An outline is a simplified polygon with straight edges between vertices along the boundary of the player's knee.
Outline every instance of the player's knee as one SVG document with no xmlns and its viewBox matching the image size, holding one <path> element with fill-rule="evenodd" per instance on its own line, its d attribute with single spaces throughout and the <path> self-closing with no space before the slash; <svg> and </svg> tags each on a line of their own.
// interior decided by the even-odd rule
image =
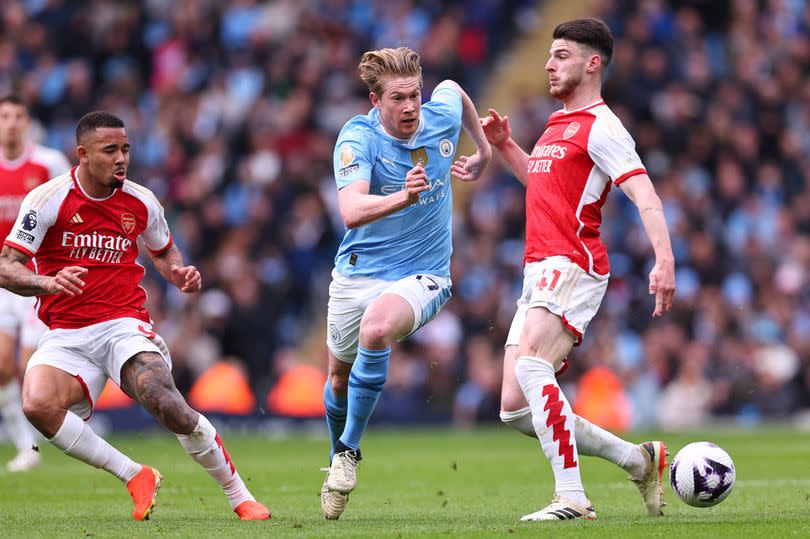
<svg viewBox="0 0 810 539">
<path fill-rule="evenodd" d="M 377 348 L 390 346 L 394 339 L 392 325 L 384 321 L 370 321 L 363 324 L 360 329 L 360 344 L 366 347 L 373 347 Z"/>
<path fill-rule="evenodd" d="M 346 396 L 348 389 L 348 376 L 341 373 L 331 373 L 329 377 L 330 382 L 333 393 L 338 396 Z"/>
<path fill-rule="evenodd" d="M 41 430 L 43 426 L 51 422 L 53 418 L 59 415 L 59 407 L 47 399 L 38 396 L 25 393 L 22 398 L 22 403 L 23 413 L 31 424 Z"/>
</svg>

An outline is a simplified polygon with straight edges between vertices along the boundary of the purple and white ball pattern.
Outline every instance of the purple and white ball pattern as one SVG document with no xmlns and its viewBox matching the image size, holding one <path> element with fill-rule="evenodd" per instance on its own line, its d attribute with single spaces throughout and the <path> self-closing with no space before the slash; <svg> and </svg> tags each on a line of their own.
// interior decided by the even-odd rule
<svg viewBox="0 0 810 539">
<path fill-rule="evenodd" d="M 670 482 L 673 489 L 680 499 L 690 506 L 699 507 L 709 507 L 718 504 L 730 494 L 736 478 L 736 474 L 734 464 L 730 456 L 721 448 L 713 443 L 705 442 L 695 442 L 687 445 L 678 452 L 672 461 L 670 468 Z"/>
</svg>

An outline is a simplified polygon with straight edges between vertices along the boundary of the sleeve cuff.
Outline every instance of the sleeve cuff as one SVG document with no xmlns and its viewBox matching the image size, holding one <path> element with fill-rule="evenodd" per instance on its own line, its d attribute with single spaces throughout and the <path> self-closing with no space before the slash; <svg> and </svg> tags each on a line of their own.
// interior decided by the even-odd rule
<svg viewBox="0 0 810 539">
<path fill-rule="evenodd" d="M 156 250 L 149 249 L 147 246 L 147 248 L 152 256 L 159 256 L 163 254 L 169 250 L 172 247 L 173 243 L 173 238 L 170 234 L 169 239 L 167 245 L 160 249 Z"/>
<path fill-rule="evenodd" d="M 4 241 L 4 245 L 6 245 L 22 252 L 31 258 L 35 257 L 35 253 L 29 249 L 21 245 L 7 239 Z"/>
<path fill-rule="evenodd" d="M 634 176 L 640 174 L 647 174 L 646 169 L 642 168 L 638 168 L 625 173 L 613 180 L 613 183 L 617 185 Z"/>
</svg>

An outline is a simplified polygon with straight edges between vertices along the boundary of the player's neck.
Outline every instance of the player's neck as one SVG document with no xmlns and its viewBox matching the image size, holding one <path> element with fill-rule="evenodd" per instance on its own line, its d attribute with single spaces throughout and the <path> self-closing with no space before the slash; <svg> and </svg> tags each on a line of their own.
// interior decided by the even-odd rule
<svg viewBox="0 0 810 539">
<path fill-rule="evenodd" d="M 84 193 L 88 196 L 95 199 L 103 199 L 109 197 L 114 193 L 115 189 L 99 182 L 94 181 L 84 167 L 79 166 L 76 172 L 76 177 Z"/>
<path fill-rule="evenodd" d="M 5 160 L 9 161 L 13 161 L 21 157 L 25 150 L 25 143 L 21 141 L 16 143 L 7 143 L 2 146 L 2 155 Z"/>
<path fill-rule="evenodd" d="M 564 110 L 569 111 L 575 111 L 592 105 L 601 101 L 601 89 L 599 88 L 590 89 L 582 88 L 582 91 L 576 91 L 567 97 L 563 99 Z"/>
</svg>

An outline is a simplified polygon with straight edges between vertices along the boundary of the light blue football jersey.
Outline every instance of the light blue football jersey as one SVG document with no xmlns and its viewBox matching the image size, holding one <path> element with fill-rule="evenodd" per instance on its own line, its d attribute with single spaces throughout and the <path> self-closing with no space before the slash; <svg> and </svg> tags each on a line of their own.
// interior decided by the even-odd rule
<svg viewBox="0 0 810 539">
<path fill-rule="evenodd" d="M 383 130 L 376 107 L 366 115 L 355 116 L 344 125 L 336 143 L 333 160 L 335 177 L 338 190 L 357 180 L 370 181 L 369 194 L 388 195 L 404 189 L 406 173 L 421 160 L 430 181 L 430 189 L 421 193 L 417 203 L 366 225 L 347 230 L 336 255 L 335 263 L 337 271 L 344 276 L 363 275 L 391 281 L 422 273 L 449 277 L 452 248 L 452 197 L 450 172 L 461 128 L 462 102 L 460 94 L 452 86 L 439 84 L 428 102 L 422 105 L 418 129 L 408 141 L 393 138 Z"/>
</svg>

